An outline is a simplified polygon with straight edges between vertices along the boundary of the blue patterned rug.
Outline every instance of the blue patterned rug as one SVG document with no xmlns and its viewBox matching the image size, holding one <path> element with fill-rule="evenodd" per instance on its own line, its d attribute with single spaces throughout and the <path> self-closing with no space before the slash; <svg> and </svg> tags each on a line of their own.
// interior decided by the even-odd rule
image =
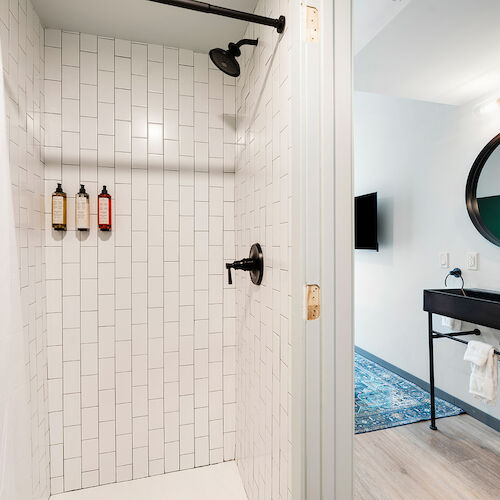
<svg viewBox="0 0 500 500">
<path fill-rule="evenodd" d="M 429 393 L 414 384 L 360 355 L 355 353 L 355 434 L 409 424 L 424 420 L 430 420 L 430 402 Z M 436 397 L 436 417 L 439 418 L 457 415 L 463 413 L 462 409 Z"/>
</svg>

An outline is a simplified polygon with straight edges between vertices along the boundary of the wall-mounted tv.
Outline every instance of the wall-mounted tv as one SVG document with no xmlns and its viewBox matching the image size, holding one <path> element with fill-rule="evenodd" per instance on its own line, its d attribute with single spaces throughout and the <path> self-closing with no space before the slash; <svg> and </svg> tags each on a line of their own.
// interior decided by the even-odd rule
<svg viewBox="0 0 500 500">
<path fill-rule="evenodd" d="M 378 251 L 377 207 L 377 192 L 355 197 L 355 248 L 358 249 L 373 250 Z"/>
</svg>

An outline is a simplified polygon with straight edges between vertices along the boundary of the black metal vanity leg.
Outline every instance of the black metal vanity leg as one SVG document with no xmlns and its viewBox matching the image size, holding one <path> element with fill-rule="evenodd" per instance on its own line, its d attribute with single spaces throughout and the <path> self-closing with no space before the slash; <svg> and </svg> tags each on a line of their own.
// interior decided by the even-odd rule
<svg viewBox="0 0 500 500">
<path fill-rule="evenodd" d="M 430 384 L 430 393 L 431 415 L 431 421 L 430 428 L 433 430 L 437 430 L 436 424 L 435 411 L 435 392 L 434 369 L 433 342 L 433 329 L 432 314 L 430 311 L 428 314 L 428 320 L 429 354 L 429 362 Z"/>
</svg>

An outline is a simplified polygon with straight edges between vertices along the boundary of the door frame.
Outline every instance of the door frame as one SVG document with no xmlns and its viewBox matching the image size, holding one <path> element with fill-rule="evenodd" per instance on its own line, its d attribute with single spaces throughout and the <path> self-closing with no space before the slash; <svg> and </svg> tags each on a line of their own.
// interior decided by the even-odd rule
<svg viewBox="0 0 500 500">
<path fill-rule="evenodd" d="M 323 87 L 322 120 L 322 243 L 322 391 L 321 395 L 322 437 L 321 463 L 322 467 L 322 500 L 345 499 L 353 498 L 354 385 L 353 273 L 353 169 L 352 96 L 353 88 L 352 21 L 352 0 L 327 0 L 323 2 L 324 14 L 324 47 L 322 83 Z"/>
<path fill-rule="evenodd" d="M 294 99 L 292 103 L 293 140 L 295 151 L 292 161 L 292 195 L 296 200 L 292 205 L 294 225 L 291 229 L 292 261 L 292 363 L 292 484 L 293 498 L 299 500 L 344 500 L 353 498 L 354 374 L 353 309 L 353 233 L 352 134 L 352 47 L 351 38 L 352 0 L 310 0 L 305 3 L 296 0 L 291 21 L 293 30 L 291 75 Z M 305 288 L 306 284 L 319 284 L 321 288 L 321 319 L 305 321 Z M 306 5 L 315 6 L 319 12 L 319 41 L 314 44 L 306 41 Z"/>
</svg>

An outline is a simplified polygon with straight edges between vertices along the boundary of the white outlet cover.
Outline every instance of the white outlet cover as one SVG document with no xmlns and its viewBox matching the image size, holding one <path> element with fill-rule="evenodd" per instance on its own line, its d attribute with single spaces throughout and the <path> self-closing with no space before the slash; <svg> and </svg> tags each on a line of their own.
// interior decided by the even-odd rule
<svg viewBox="0 0 500 500">
<path fill-rule="evenodd" d="M 467 269 L 472 270 L 477 270 L 478 268 L 478 253 L 474 252 L 468 252 L 466 258 L 467 256 Z"/>
</svg>

